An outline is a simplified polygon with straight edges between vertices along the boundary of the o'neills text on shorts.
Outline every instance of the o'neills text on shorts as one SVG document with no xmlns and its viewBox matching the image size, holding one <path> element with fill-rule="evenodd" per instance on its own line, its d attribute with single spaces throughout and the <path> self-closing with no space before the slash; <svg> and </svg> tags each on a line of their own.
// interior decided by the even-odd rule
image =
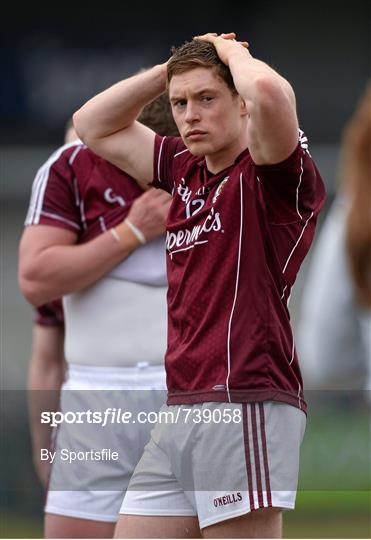
<svg viewBox="0 0 371 540">
<path fill-rule="evenodd" d="M 235 492 L 237 493 L 232 493 L 221 496 L 214 499 L 214 506 L 217 507 L 223 506 L 235 503 L 242 501 L 242 494 L 239 492 Z"/>
</svg>

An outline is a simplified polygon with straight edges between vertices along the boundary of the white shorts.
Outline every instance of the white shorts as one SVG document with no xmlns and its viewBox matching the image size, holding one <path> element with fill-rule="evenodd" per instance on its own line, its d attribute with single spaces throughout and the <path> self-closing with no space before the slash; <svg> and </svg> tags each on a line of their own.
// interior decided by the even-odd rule
<svg viewBox="0 0 371 540">
<path fill-rule="evenodd" d="M 53 451 L 56 452 L 52 467 L 45 508 L 45 512 L 64 516 L 111 522 L 117 522 L 119 510 L 132 473 L 142 454 L 145 446 L 149 439 L 153 424 L 147 423 L 123 424 L 116 421 L 105 426 L 87 422 L 87 416 L 83 416 L 83 423 L 60 423 L 55 433 L 55 443 Z M 64 414 L 69 412 L 69 421 L 76 412 L 102 412 L 115 409 L 121 413 L 131 411 L 134 418 L 138 411 L 158 411 L 166 399 L 166 390 L 165 371 L 163 366 L 151 366 L 144 363 L 132 368 L 111 368 L 73 365 L 69 365 L 68 377 L 62 388 L 60 412 Z M 109 459 L 96 461 L 89 459 L 96 451 Z M 112 457 L 116 451 L 118 459 Z M 102 453 L 103 448 L 107 454 Z"/>
<path fill-rule="evenodd" d="M 132 477 L 119 513 L 126 514 L 161 516 L 198 516 L 200 528 L 245 514 L 255 509 L 265 507 L 294 508 L 298 479 L 300 446 L 305 432 L 306 416 L 304 412 L 290 405 L 277 402 L 251 403 L 212 403 L 193 405 L 165 406 L 161 408 L 159 420 Z"/>
</svg>

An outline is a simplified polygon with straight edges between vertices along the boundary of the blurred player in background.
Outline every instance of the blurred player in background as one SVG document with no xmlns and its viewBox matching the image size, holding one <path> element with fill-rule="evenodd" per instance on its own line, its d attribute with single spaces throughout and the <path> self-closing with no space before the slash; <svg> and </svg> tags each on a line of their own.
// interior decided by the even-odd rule
<svg viewBox="0 0 371 540">
<path fill-rule="evenodd" d="M 235 35 L 209 33 L 177 48 L 168 62 L 120 82 L 91 99 L 73 116 L 77 132 L 89 146 L 143 183 L 150 183 L 174 195 L 167 224 L 168 306 L 169 331 L 166 359 L 168 400 L 163 412 L 175 414 L 176 421 L 157 424 L 126 492 L 116 532 L 117 537 L 190 537 L 200 535 L 200 527 L 204 537 L 235 538 L 281 537 L 282 531 L 282 508 L 294 508 L 299 468 L 299 453 L 306 422 L 302 380 L 286 303 L 299 269 L 312 241 L 317 216 L 324 201 L 324 184 L 308 151 L 307 140 L 299 129 L 294 91 L 288 82 L 265 63 L 251 56 L 245 43 L 238 42 Z M 182 138 L 162 137 L 135 121 L 139 110 L 167 87 L 175 120 Z"/>
<path fill-rule="evenodd" d="M 298 346 L 303 358 L 303 367 L 315 389 L 352 390 L 371 389 L 371 213 L 370 209 L 371 193 L 371 81 L 363 94 L 343 133 L 339 171 L 340 189 L 327 216 L 314 250 L 304 289 L 298 328 Z"/>
<path fill-rule="evenodd" d="M 153 189 L 143 192 L 131 177 L 95 154 L 76 138 L 57 150 L 38 171 L 34 182 L 25 231 L 21 240 L 19 278 L 21 290 L 29 302 L 37 306 L 62 297 L 65 320 L 64 350 L 68 368 L 61 393 L 61 411 L 124 409 L 157 410 L 163 402 L 165 383 L 163 360 L 166 344 L 166 297 L 167 285 L 165 265 L 164 232 L 170 196 Z M 134 426 L 114 426 L 108 427 L 62 424 L 57 431 L 55 449 L 59 455 L 62 447 L 77 451 L 106 448 L 120 451 L 120 460 L 96 463 L 76 462 L 66 465 L 56 459 L 53 464 L 46 504 L 45 537 L 112 537 L 114 526 L 128 481 L 149 437 L 150 425 L 144 423 Z M 167 134 L 177 133 L 166 96 L 161 96 L 142 111 L 139 120 Z M 55 363 L 61 361 L 61 333 L 45 336 L 56 353 Z M 40 405 L 31 405 L 33 424 Z M 38 385 L 30 384 L 30 388 L 44 388 L 40 381 Z M 37 360 L 39 367 L 43 360 L 40 356 Z M 47 468 L 39 463 L 38 470 Z M 35 370 L 35 350 L 32 363 Z"/>
<path fill-rule="evenodd" d="M 29 406 L 29 412 L 34 466 L 39 479 L 46 490 L 50 475 L 51 462 L 40 460 L 40 452 L 42 448 L 53 449 L 53 431 L 50 425 L 41 423 L 40 419 L 42 411 L 58 411 L 60 402 L 60 390 L 65 379 L 66 371 L 66 364 L 64 356 L 64 317 L 62 299 L 58 299 L 35 308 L 32 335 L 32 343 L 28 374 Z M 64 140 L 65 144 L 75 141 L 77 137 L 71 119 L 66 123 Z"/>
</svg>

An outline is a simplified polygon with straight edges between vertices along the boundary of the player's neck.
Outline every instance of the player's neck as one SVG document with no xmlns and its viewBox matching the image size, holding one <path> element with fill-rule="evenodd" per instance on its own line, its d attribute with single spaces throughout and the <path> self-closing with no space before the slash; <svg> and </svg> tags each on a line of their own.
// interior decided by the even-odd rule
<svg viewBox="0 0 371 540">
<path fill-rule="evenodd" d="M 211 173 L 216 174 L 225 169 L 233 164 L 238 156 L 247 148 L 247 142 L 243 139 L 241 139 L 229 147 L 225 148 L 218 152 L 205 156 L 207 168 Z"/>
</svg>

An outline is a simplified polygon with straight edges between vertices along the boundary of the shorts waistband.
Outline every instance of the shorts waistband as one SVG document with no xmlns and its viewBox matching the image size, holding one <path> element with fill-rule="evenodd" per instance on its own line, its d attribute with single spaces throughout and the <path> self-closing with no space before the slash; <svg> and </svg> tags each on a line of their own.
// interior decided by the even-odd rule
<svg viewBox="0 0 371 540">
<path fill-rule="evenodd" d="M 139 362 L 130 367 L 124 367 L 120 366 L 116 367 L 108 366 L 97 366 L 68 363 L 68 373 L 74 376 L 83 376 L 87 375 L 90 377 L 115 377 L 119 378 L 142 373 L 151 374 L 161 373 L 164 372 L 164 364 L 153 365 L 146 362 Z"/>
</svg>

